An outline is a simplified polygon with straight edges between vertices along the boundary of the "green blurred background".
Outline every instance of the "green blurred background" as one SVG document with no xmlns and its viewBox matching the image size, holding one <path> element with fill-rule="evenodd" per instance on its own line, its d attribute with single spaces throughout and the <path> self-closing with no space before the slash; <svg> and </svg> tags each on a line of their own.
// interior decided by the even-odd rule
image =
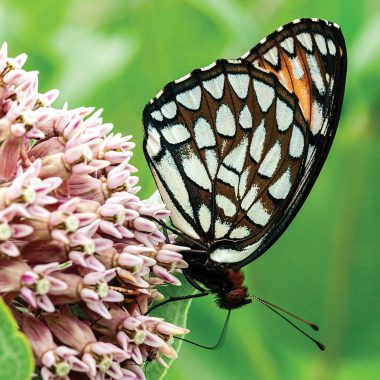
<svg viewBox="0 0 380 380">
<path fill-rule="evenodd" d="M 297 217 L 284 235 L 267 254 L 246 268 L 247 283 L 253 293 L 289 309 L 320 324 L 322 330 L 317 334 L 329 349 L 323 353 L 273 314 L 257 303 L 234 312 L 224 347 L 218 351 L 207 351 L 184 343 L 179 358 L 167 376 L 167 380 L 252 379 L 268 380 L 287 379 L 325 380 L 380 379 L 379 284 L 380 280 L 379 187 L 380 139 L 378 125 L 380 114 L 380 2 L 376 0 L 365 1 L 343 0 L 294 1 L 274 0 L 209 0 L 17 1 L 11 0 L 0 3 L 0 38 L 8 41 L 11 56 L 26 51 L 29 56 L 26 68 L 40 71 L 40 89 L 60 88 L 61 92 L 58 104 L 68 101 L 70 106 L 92 105 L 105 108 L 104 119 L 115 124 L 117 130 L 133 135 L 137 145 L 133 162 L 140 170 L 141 196 L 149 196 L 155 188 L 142 153 L 141 113 L 145 103 L 168 82 L 222 57 L 233 58 L 239 56 L 277 27 L 295 18 L 312 17 L 326 18 L 341 25 L 347 42 L 349 66 L 344 107 L 338 132 L 327 162 L 310 196 Z M 194 341 L 206 344 L 215 343 L 226 315 L 209 299 L 193 301 L 189 323 Z"/>
</svg>

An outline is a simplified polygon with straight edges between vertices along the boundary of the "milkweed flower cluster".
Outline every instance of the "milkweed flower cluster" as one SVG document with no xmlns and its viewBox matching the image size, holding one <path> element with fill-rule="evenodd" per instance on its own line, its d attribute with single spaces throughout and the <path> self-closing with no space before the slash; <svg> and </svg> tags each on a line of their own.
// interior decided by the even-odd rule
<svg viewBox="0 0 380 380">
<path fill-rule="evenodd" d="M 5 43 L 0 52 L 0 294 L 11 309 L 21 329 L 27 337 L 33 350 L 37 368 L 43 380 L 72 379 L 117 379 L 132 380 L 145 378 L 141 366 L 147 358 L 154 358 L 165 365 L 161 355 L 175 359 L 176 353 L 171 346 L 172 336 L 186 334 L 187 330 L 155 317 L 146 315 L 148 303 L 163 298 L 157 287 L 164 284 L 180 285 L 173 273 L 187 267 L 180 254 L 185 248 L 167 241 L 155 222 L 168 216 L 165 206 L 138 198 L 136 168 L 129 163 L 134 145 L 129 136 L 111 133 L 113 125 L 102 121 L 101 110 L 83 107 L 70 110 L 66 104 L 61 110 L 51 106 L 58 95 L 58 90 L 38 93 L 38 72 L 23 70 L 26 54 L 9 59 Z"/>
</svg>

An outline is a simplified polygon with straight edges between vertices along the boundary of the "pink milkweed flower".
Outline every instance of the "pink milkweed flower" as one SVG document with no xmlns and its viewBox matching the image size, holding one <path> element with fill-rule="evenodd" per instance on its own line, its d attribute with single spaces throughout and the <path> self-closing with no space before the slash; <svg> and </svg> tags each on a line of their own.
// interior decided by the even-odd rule
<svg viewBox="0 0 380 380">
<path fill-rule="evenodd" d="M 20 166 L 18 170 L 17 174 L 10 186 L 5 188 L 1 194 L 3 198 L 3 202 L 9 204 L 10 202 L 21 203 L 27 207 L 32 206 L 44 206 L 56 203 L 57 199 L 49 194 L 54 190 L 59 187 L 62 181 L 59 177 L 53 177 L 42 180 L 38 177 L 42 164 L 41 160 L 36 160 L 25 172 Z"/>
<path fill-rule="evenodd" d="M 3 212 L 0 211 L 0 254 L 11 257 L 15 257 L 19 256 L 19 250 L 17 246 L 11 241 L 11 238 L 15 240 L 25 238 L 33 232 L 33 228 L 29 225 L 18 223 L 11 223 L 6 218 L 13 212 L 10 207 L 8 210 L 3 210 Z M 13 219 L 12 217 L 8 219 Z"/>
<path fill-rule="evenodd" d="M 48 295 L 53 294 L 57 295 L 67 289 L 67 284 L 64 282 L 50 275 L 52 273 L 60 270 L 58 263 L 48 263 L 50 264 L 37 265 L 30 271 L 26 271 L 21 277 L 21 286 L 20 293 L 25 300 L 35 309 L 40 308 L 45 311 L 50 312 L 55 311 L 55 308 Z"/>
<path fill-rule="evenodd" d="M 25 53 L 10 59 L 5 43 L 0 50 L 0 295 L 9 306 L 18 324 L 29 340 L 35 357 L 36 371 L 44 380 L 88 379 L 101 380 L 117 379 L 128 380 L 146 380 L 141 367 L 144 361 L 154 359 L 166 367 L 161 354 L 173 359 L 177 355 L 171 346 L 173 334 L 186 334 L 186 330 L 167 323 L 162 319 L 143 315 L 153 301 L 164 298 L 158 287 L 166 283 L 180 285 L 174 274 L 187 266 L 181 253 L 184 248 L 170 243 L 174 238 L 163 235 L 157 222 L 170 214 L 163 204 L 142 200 L 135 194 L 139 191 L 137 169 L 130 163 L 134 146 L 130 135 L 112 134 L 113 124 L 102 121 L 102 111 L 91 107 L 79 107 L 71 110 L 66 102 L 60 110 L 52 106 L 59 93 L 55 89 L 41 94 L 38 89 L 38 71 L 24 71 Z"/>
<path fill-rule="evenodd" d="M 84 288 L 80 292 L 81 297 L 86 304 L 87 307 L 101 316 L 106 319 L 110 319 L 111 315 L 103 302 L 121 302 L 124 300 L 124 296 L 119 292 L 110 288 L 108 284 L 116 275 L 115 269 L 109 269 L 103 272 L 94 272 L 86 275 L 83 280 Z"/>
<path fill-rule="evenodd" d="M 42 380 L 54 380 L 58 379 L 63 380 L 69 380 L 73 378 L 75 372 L 86 373 L 89 371 L 88 365 L 78 358 L 79 352 L 65 346 L 58 346 L 53 350 L 46 352 L 43 356 L 41 360 L 42 366 L 41 370 L 41 374 Z"/>
<path fill-rule="evenodd" d="M 67 346 L 82 353 L 81 360 L 88 366 L 87 376 L 91 379 L 103 379 L 106 375 L 113 379 L 121 379 L 121 370 L 120 363 L 129 358 L 129 355 L 122 349 L 111 343 L 97 341 L 89 325 L 75 317 L 67 313 L 61 314 L 53 313 L 44 316 L 44 318 L 53 335 Z"/>
<path fill-rule="evenodd" d="M 102 271 L 105 269 L 101 262 L 93 255 L 97 252 L 100 252 L 106 250 L 112 246 L 112 240 L 94 236 L 99 226 L 99 221 L 96 220 L 88 225 L 79 229 L 70 235 L 68 237 L 67 246 L 69 250 L 69 258 L 75 263 L 83 267 L 89 268 L 96 271 Z"/>
<path fill-rule="evenodd" d="M 75 372 L 88 372 L 89 368 L 85 363 L 78 358 L 79 354 L 78 351 L 65 346 L 57 346 L 54 341 L 52 334 L 48 327 L 40 320 L 28 315 L 24 315 L 22 322 L 23 330 L 25 333 L 31 344 L 34 356 L 36 360 L 37 364 L 41 366 L 41 376 L 43 380 L 54 380 L 58 378 L 64 380 L 70 380 L 70 373 Z"/>
<path fill-rule="evenodd" d="M 120 363 L 129 358 L 128 353 L 115 345 L 111 343 L 97 342 L 86 347 L 86 351 L 82 358 L 83 362 L 87 364 L 89 368 L 88 375 L 90 379 L 96 380 L 117 379 L 122 379 L 123 375 L 122 368 Z"/>
</svg>

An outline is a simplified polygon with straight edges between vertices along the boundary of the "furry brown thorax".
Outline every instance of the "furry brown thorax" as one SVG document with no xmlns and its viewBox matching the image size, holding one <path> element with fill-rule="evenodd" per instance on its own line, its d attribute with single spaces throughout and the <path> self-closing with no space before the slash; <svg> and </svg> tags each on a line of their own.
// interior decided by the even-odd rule
<svg viewBox="0 0 380 380">
<path fill-rule="evenodd" d="M 218 263 L 211 260 L 207 260 L 205 261 L 198 258 L 198 260 L 189 260 L 189 268 L 185 269 L 186 274 L 196 281 L 204 285 L 211 293 L 215 294 L 217 304 L 220 308 L 229 310 L 238 308 L 252 302 L 248 294 L 248 289 L 244 284 L 244 274 L 238 269 L 232 269 L 223 264 Z"/>
</svg>

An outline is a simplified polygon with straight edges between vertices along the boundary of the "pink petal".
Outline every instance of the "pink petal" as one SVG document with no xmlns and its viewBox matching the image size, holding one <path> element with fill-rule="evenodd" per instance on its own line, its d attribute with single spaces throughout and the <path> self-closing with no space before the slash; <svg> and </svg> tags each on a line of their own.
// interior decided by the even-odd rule
<svg viewBox="0 0 380 380">
<path fill-rule="evenodd" d="M 102 317 L 108 320 L 108 319 L 112 319 L 112 317 L 107 308 L 102 302 L 86 302 L 87 307 L 91 310 L 98 314 Z"/>
<path fill-rule="evenodd" d="M 55 262 L 51 262 L 53 263 L 43 264 L 37 265 L 33 267 L 34 272 L 41 274 L 48 274 L 53 272 L 59 269 L 59 263 Z"/>
<path fill-rule="evenodd" d="M 36 297 L 37 303 L 38 306 L 45 311 L 51 313 L 55 311 L 55 308 L 53 304 L 47 295 L 41 295 Z"/>
<path fill-rule="evenodd" d="M 112 362 L 109 368 L 106 372 L 107 375 L 114 379 L 122 379 L 123 373 L 122 373 L 120 365 L 118 363 Z"/>
<path fill-rule="evenodd" d="M 123 226 L 118 226 L 117 228 L 118 230 L 124 238 L 131 239 L 134 237 L 134 233 Z"/>
<path fill-rule="evenodd" d="M 84 253 L 82 252 L 76 251 L 72 251 L 69 253 L 69 257 L 74 263 L 83 267 L 87 267 L 87 263 L 84 257 Z"/>
<path fill-rule="evenodd" d="M 84 278 L 84 283 L 88 285 L 95 285 L 99 283 L 100 282 L 105 281 L 105 272 L 94 272 L 87 274 Z M 113 277 L 117 276 L 116 275 L 115 271 L 113 268 L 114 275 Z"/>
<path fill-rule="evenodd" d="M 143 360 L 140 349 L 139 348 L 137 345 L 133 345 L 132 350 L 132 359 L 136 364 L 141 365 L 143 362 Z"/>
<path fill-rule="evenodd" d="M 22 287 L 20 291 L 21 296 L 34 308 L 38 307 L 37 306 L 37 302 L 34 294 L 29 288 L 23 287 Z"/>
<path fill-rule="evenodd" d="M 12 224 L 12 232 L 13 230 L 12 236 L 17 239 L 30 235 L 33 231 L 33 229 L 31 226 L 23 224 Z"/>
<path fill-rule="evenodd" d="M 118 258 L 118 264 L 125 267 L 133 267 L 143 265 L 144 262 L 142 258 L 135 255 L 130 254 L 126 252 L 123 253 L 122 252 Z"/>
<path fill-rule="evenodd" d="M 163 279 L 171 284 L 176 286 L 180 286 L 181 284 L 181 283 L 176 277 L 172 275 L 164 268 L 158 265 L 155 265 L 153 268 L 153 272 L 159 277 Z"/>
<path fill-rule="evenodd" d="M 34 284 L 39 278 L 38 274 L 31 271 L 26 271 L 21 277 L 21 281 L 24 285 L 29 286 Z"/>
<path fill-rule="evenodd" d="M 16 257 L 20 254 L 16 246 L 12 243 L 8 241 L 1 244 L 0 245 L 0 252 L 1 252 L 8 256 L 12 257 Z"/>
<path fill-rule="evenodd" d="M 80 292 L 81 298 L 87 303 L 91 302 L 95 302 L 99 301 L 99 296 L 94 290 L 87 288 L 83 288 Z"/>
<path fill-rule="evenodd" d="M 104 265 L 98 260 L 93 256 L 89 256 L 85 259 L 86 265 L 86 267 L 95 271 L 99 272 L 103 272 L 105 269 Z"/>
<path fill-rule="evenodd" d="M 122 239 L 123 236 L 122 235 L 111 222 L 107 221 L 101 221 L 99 227 L 102 232 L 107 234 L 113 236 L 118 239 Z M 111 245 L 112 247 L 112 244 Z"/>
<path fill-rule="evenodd" d="M 42 364 L 47 367 L 49 367 L 53 366 L 56 362 L 56 358 L 53 352 L 51 351 L 49 351 L 45 353 L 42 358 Z M 29 338 L 30 340 L 30 337 Z"/>
<path fill-rule="evenodd" d="M 74 356 L 70 356 L 67 360 L 67 361 L 70 365 L 73 371 L 84 372 L 88 372 L 89 370 L 89 366 L 82 361 L 78 359 L 78 358 Z"/>
<path fill-rule="evenodd" d="M 144 343 L 150 346 L 158 348 L 164 346 L 165 344 L 165 342 L 159 337 L 155 334 L 153 334 L 148 331 L 146 331 L 147 336 Z"/>
<path fill-rule="evenodd" d="M 108 290 L 108 292 L 107 296 L 103 298 L 104 301 L 109 302 L 120 302 L 124 301 L 124 295 L 114 290 Z"/>
<path fill-rule="evenodd" d="M 83 356 L 82 360 L 89 368 L 89 375 L 90 375 L 95 378 L 97 370 L 96 363 L 96 362 L 94 358 L 91 354 L 87 353 L 86 352 Z"/>
<path fill-rule="evenodd" d="M 50 286 L 50 291 L 48 292 L 52 293 L 57 294 L 61 293 L 68 288 L 68 286 L 65 282 L 51 276 L 50 275 L 47 279 L 49 280 Z"/>
<path fill-rule="evenodd" d="M 79 355 L 78 354 L 79 352 L 78 351 L 73 349 L 66 346 L 58 346 L 56 349 L 57 354 L 62 357 L 71 356 Z"/>
</svg>

